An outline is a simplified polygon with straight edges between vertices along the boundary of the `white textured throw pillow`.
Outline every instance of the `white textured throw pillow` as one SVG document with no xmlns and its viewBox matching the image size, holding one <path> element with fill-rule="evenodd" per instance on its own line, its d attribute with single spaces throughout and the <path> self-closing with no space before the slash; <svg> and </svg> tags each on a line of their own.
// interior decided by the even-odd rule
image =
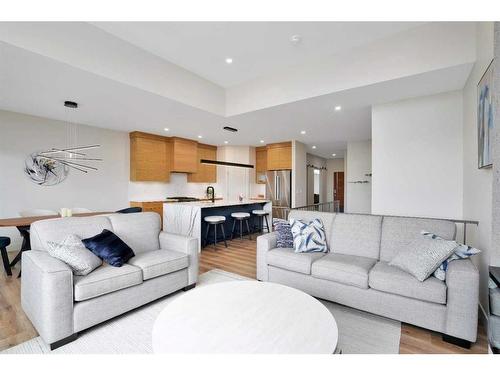
<svg viewBox="0 0 500 375">
<path fill-rule="evenodd" d="M 445 260 L 450 256 L 458 245 L 455 241 L 451 241 L 440 239 L 435 239 L 425 236 L 418 236 L 414 241 L 409 244 L 396 255 L 391 261 L 389 265 L 397 267 L 411 274 L 420 281 L 427 279 L 441 264 Z"/>
<path fill-rule="evenodd" d="M 47 242 L 48 248 L 48 253 L 52 256 L 60 260 L 69 265 L 75 275 L 83 276 L 86 275 L 95 269 L 102 265 L 102 260 L 84 246 L 81 240 L 81 238 L 76 235 L 72 234 L 67 236 L 62 243 L 57 243 L 49 241 Z"/>
<path fill-rule="evenodd" d="M 293 244 L 295 253 L 316 252 L 328 252 L 326 241 L 326 236 L 324 226 L 320 219 L 315 219 L 308 222 L 296 219 L 291 219 L 290 222 L 291 230 L 293 237 Z"/>
<path fill-rule="evenodd" d="M 477 249 L 467 245 L 462 244 L 458 244 L 457 248 L 455 248 L 453 253 L 434 271 L 433 276 L 444 282 L 446 278 L 446 274 L 448 267 L 449 263 L 454 260 L 462 259 L 466 259 L 472 256 L 480 253 L 481 251 Z M 442 239 L 442 238 L 430 232 L 425 231 L 421 231 L 422 235 L 436 239 Z"/>
</svg>

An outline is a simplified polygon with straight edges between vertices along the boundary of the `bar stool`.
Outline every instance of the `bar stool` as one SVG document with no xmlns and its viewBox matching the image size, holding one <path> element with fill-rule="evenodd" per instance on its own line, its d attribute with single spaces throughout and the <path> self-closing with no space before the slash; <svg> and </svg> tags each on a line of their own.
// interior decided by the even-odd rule
<svg viewBox="0 0 500 375">
<path fill-rule="evenodd" d="M 205 246 L 207 245 L 210 228 L 212 225 L 214 228 L 214 249 L 216 249 L 217 239 L 217 225 L 220 225 L 222 231 L 224 243 L 227 249 L 226 234 L 225 236 L 224 224 L 226 220 L 225 216 L 206 216 L 203 220 L 207 223 L 207 227 L 205 237 Z"/>
<path fill-rule="evenodd" d="M 233 221 L 233 225 L 231 233 L 231 240 L 233 240 L 236 223 L 238 220 L 239 222 L 239 230 L 240 238 L 242 241 L 243 237 L 243 221 L 245 221 L 248 233 L 248 236 L 251 241 L 251 235 L 249 225 L 249 219 L 251 215 L 249 213 L 245 212 L 235 212 L 231 214 L 231 216 L 234 220 Z"/>
<path fill-rule="evenodd" d="M 9 237 L 0 237 L 0 249 L 3 262 L 3 264 L 5 271 L 8 276 L 12 276 L 11 268 L 10 265 L 7 253 L 7 249 L 5 248 L 10 245 L 11 241 Z"/>
<path fill-rule="evenodd" d="M 269 232 L 270 234 L 269 224 L 268 226 L 268 221 L 267 217 L 269 216 L 269 212 L 268 212 L 264 210 L 254 210 L 253 209 L 252 214 L 256 216 L 259 222 L 259 232 L 262 233 L 263 233 L 264 223 L 264 218 L 265 220 L 268 234 Z"/>
</svg>

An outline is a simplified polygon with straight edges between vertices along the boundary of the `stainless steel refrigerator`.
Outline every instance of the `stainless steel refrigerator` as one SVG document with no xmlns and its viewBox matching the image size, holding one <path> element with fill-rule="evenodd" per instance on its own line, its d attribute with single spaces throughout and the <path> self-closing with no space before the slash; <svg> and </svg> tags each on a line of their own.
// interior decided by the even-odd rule
<svg viewBox="0 0 500 375">
<path fill-rule="evenodd" d="M 288 211 L 291 207 L 291 170 L 282 170 L 280 171 L 268 171 L 266 174 L 266 198 L 272 200 L 273 210 L 273 218 L 285 218 Z"/>
</svg>

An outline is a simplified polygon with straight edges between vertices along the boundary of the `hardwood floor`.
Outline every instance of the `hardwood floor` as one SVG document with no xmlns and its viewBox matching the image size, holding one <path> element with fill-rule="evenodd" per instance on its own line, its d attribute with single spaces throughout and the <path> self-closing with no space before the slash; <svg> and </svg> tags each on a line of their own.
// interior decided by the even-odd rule
<svg viewBox="0 0 500 375">
<path fill-rule="evenodd" d="M 18 270 L 14 269 L 14 278 L 6 277 L 2 269 L 0 273 L 0 351 L 28 340 L 38 335 L 21 308 L 20 297 L 20 279 L 16 278 Z M 226 249 L 222 243 L 218 244 L 216 252 L 212 247 L 207 247 L 202 251 L 200 259 L 200 274 L 215 268 L 235 273 L 251 278 L 256 278 L 256 241 L 242 240 L 236 239 L 228 243 L 229 247 Z M 434 332 L 406 324 L 402 324 L 400 347 L 400 354 L 476 354 L 487 353 L 487 337 L 484 327 L 479 326 L 478 341 L 468 350 L 443 342 L 439 333 Z"/>
</svg>

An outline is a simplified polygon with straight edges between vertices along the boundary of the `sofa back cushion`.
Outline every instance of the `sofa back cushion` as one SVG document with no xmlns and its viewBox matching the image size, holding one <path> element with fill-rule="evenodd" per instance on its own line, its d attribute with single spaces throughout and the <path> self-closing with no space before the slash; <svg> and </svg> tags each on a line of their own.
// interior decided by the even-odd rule
<svg viewBox="0 0 500 375">
<path fill-rule="evenodd" d="M 380 260 L 388 262 L 392 260 L 402 248 L 404 248 L 411 242 L 420 236 L 422 229 L 437 235 L 442 238 L 448 240 L 454 240 L 456 235 L 456 224 L 450 221 L 431 219 L 425 219 L 402 217 L 384 217 L 382 225 Z"/>
<path fill-rule="evenodd" d="M 331 251 L 335 253 L 359 256 L 375 259 L 379 259 L 380 247 L 380 240 L 382 217 L 373 215 L 351 214 L 337 214 L 333 223 L 332 236 L 330 241 L 331 245 Z"/>
<path fill-rule="evenodd" d="M 161 228 L 161 222 L 160 217 L 157 213 L 151 212 L 141 212 L 143 213 L 117 214 L 113 214 L 108 216 L 112 226 L 112 231 L 132 249 L 136 254 L 141 253 L 146 251 L 157 250 L 160 248 L 159 239 L 159 235 Z"/>
<path fill-rule="evenodd" d="M 62 243 L 68 235 L 74 234 L 83 239 L 94 236 L 100 233 L 105 229 L 112 230 L 111 222 L 106 216 L 91 216 L 89 217 L 75 217 L 48 219 L 35 222 L 31 224 L 30 231 L 31 248 L 35 250 L 41 250 L 48 251 L 47 241 L 58 243 Z"/>
<path fill-rule="evenodd" d="M 315 219 L 320 219 L 322 222 L 325 230 L 326 238 L 328 249 L 331 249 L 331 245 L 330 241 L 332 233 L 332 228 L 333 224 L 336 214 L 332 213 L 313 211 L 291 210 L 289 214 L 288 219 L 295 219 L 302 220 L 306 222 L 311 221 Z"/>
</svg>

